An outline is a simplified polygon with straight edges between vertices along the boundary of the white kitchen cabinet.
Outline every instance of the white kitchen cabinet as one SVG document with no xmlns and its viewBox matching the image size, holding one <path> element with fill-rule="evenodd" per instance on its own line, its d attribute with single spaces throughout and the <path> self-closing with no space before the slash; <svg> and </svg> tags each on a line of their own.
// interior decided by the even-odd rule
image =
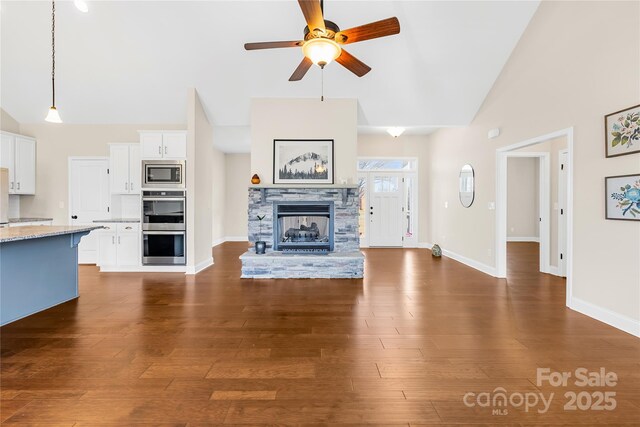
<svg viewBox="0 0 640 427">
<path fill-rule="evenodd" d="M 110 190 L 112 194 L 140 194 L 141 173 L 139 144 L 110 144 Z"/>
<path fill-rule="evenodd" d="M 159 159 L 182 160 L 186 158 L 187 144 L 187 136 L 186 131 L 160 131 L 156 132 L 140 131 L 141 159 Z"/>
<path fill-rule="evenodd" d="M 141 236 L 139 223 L 104 223 L 105 229 L 100 230 L 98 241 L 98 266 L 121 267 L 139 266 L 141 259 L 140 244 Z"/>
<path fill-rule="evenodd" d="M 2 132 L 0 142 L 0 167 L 6 167 L 9 171 L 9 194 L 35 194 L 36 180 L 36 140 L 32 138 L 19 135 Z"/>
</svg>

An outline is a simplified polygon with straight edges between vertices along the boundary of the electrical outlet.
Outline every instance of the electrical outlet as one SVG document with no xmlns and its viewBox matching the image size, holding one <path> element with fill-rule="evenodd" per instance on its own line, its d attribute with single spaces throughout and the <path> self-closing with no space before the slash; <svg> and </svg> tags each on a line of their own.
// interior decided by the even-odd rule
<svg viewBox="0 0 640 427">
<path fill-rule="evenodd" d="M 514 227 L 510 227 L 510 232 L 514 233 L 513 232 L 515 231 L 515 228 Z"/>
<path fill-rule="evenodd" d="M 491 210 L 495 210 L 495 202 L 489 202 L 488 205 L 488 209 Z"/>
</svg>

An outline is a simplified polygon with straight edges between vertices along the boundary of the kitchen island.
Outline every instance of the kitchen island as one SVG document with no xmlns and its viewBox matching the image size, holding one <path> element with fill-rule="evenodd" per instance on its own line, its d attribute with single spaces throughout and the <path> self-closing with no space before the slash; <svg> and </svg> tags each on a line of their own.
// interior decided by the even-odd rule
<svg viewBox="0 0 640 427">
<path fill-rule="evenodd" d="M 78 297 L 78 270 L 77 247 L 81 237 L 101 226 L 26 226 L 23 227 L 0 228 L 0 325 L 6 324 Z"/>
</svg>

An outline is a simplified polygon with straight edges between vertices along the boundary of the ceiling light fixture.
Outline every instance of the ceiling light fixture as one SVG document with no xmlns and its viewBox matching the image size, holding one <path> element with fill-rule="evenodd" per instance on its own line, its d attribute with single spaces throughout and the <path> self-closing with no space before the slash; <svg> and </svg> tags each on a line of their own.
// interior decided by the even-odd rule
<svg viewBox="0 0 640 427">
<path fill-rule="evenodd" d="M 62 123 L 60 116 L 55 106 L 55 1 L 52 1 L 52 24 L 51 28 L 52 44 L 52 71 L 51 75 L 52 85 L 52 105 L 49 110 L 48 114 L 45 119 L 47 122 L 58 123 Z"/>
<path fill-rule="evenodd" d="M 341 55 L 341 47 L 333 40 L 320 37 L 322 38 L 314 38 L 305 42 L 302 48 L 304 55 L 314 63 L 322 68 Z"/>
<path fill-rule="evenodd" d="M 88 11 L 88 5 L 86 1 L 82 0 L 74 0 L 74 4 L 78 10 L 79 10 L 84 13 L 87 13 Z"/>
<path fill-rule="evenodd" d="M 396 138 L 403 134 L 403 133 L 405 130 L 405 128 L 401 127 L 391 127 L 387 129 L 387 131 L 392 137 Z"/>
</svg>

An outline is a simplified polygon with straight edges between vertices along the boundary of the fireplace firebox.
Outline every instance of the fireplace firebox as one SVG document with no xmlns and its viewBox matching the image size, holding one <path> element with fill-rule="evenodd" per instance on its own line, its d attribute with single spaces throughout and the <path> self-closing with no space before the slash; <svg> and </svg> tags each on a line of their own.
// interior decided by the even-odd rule
<svg viewBox="0 0 640 427">
<path fill-rule="evenodd" d="M 274 250 L 285 253 L 312 254 L 325 254 L 334 250 L 334 202 L 287 202 L 274 202 L 273 228 L 274 232 Z"/>
</svg>

